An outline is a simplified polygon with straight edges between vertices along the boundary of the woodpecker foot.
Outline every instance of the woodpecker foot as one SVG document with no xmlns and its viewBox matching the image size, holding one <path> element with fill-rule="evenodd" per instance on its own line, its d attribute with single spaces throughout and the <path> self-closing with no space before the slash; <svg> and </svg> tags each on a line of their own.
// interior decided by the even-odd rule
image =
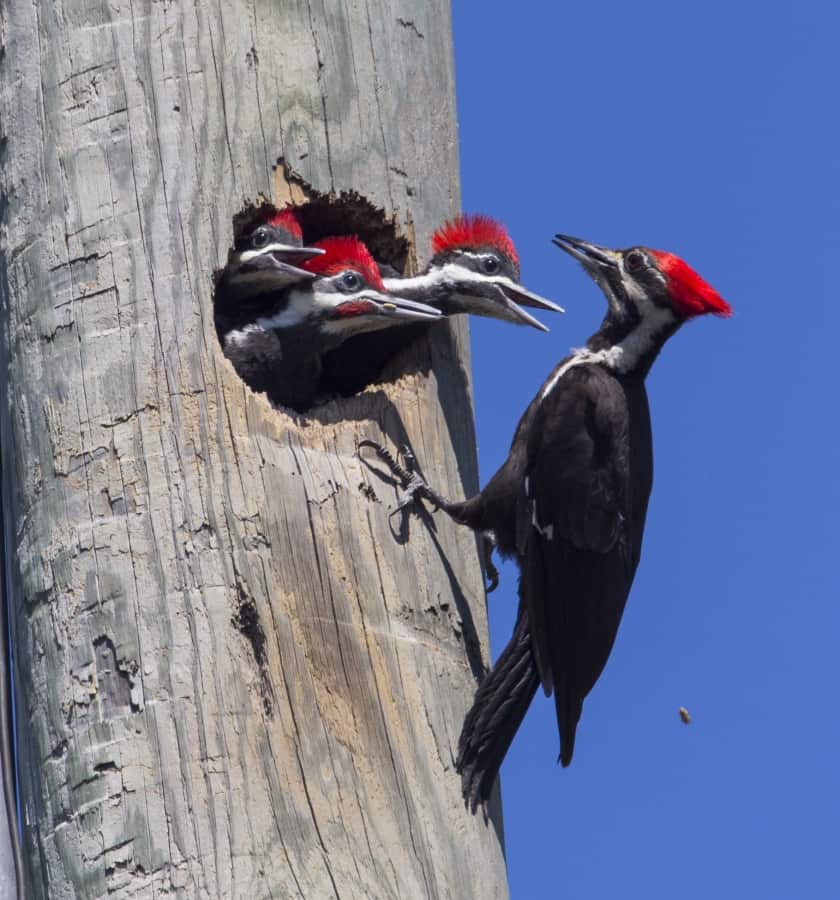
<svg viewBox="0 0 840 900">
<path fill-rule="evenodd" d="M 401 447 L 401 454 L 405 465 L 400 464 L 388 450 L 380 444 L 369 439 L 362 439 L 358 445 L 359 452 L 364 447 L 370 447 L 388 467 L 392 473 L 402 484 L 402 490 L 398 495 L 396 507 L 389 513 L 389 518 L 400 512 L 419 500 L 425 499 L 432 503 L 435 510 L 446 505 L 446 501 L 432 490 L 416 469 L 416 459 L 410 449 L 406 446 Z"/>
</svg>

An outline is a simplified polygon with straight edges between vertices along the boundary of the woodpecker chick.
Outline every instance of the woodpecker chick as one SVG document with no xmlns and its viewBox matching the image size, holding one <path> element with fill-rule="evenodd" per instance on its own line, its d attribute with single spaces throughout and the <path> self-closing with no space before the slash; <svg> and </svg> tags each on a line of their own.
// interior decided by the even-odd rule
<svg viewBox="0 0 840 900">
<path fill-rule="evenodd" d="M 233 251 L 217 283 L 215 297 L 216 323 L 223 350 L 245 382 L 255 391 L 265 391 L 274 403 L 301 410 L 311 406 L 317 395 L 322 356 L 354 334 L 384 328 L 407 321 L 432 321 L 442 316 L 438 310 L 410 300 L 392 297 L 385 293 L 378 268 L 365 245 L 356 237 L 329 237 L 307 249 L 308 255 L 298 267 L 276 266 L 276 240 L 264 241 L 254 232 Z M 255 239 L 264 246 L 255 247 Z"/>
<path fill-rule="evenodd" d="M 423 273 L 412 278 L 385 278 L 386 289 L 395 295 L 424 302 L 439 309 L 446 315 L 466 313 L 499 319 L 517 324 L 527 324 L 544 331 L 549 330 L 521 306 L 563 312 L 561 307 L 527 290 L 519 284 L 520 272 L 519 258 L 514 245 L 504 227 L 498 222 L 486 216 L 476 215 L 462 215 L 446 223 L 434 234 L 432 244 L 433 257 Z"/>
<path fill-rule="evenodd" d="M 666 340 L 686 321 L 702 314 L 731 315 L 725 300 L 683 261 L 671 254 L 640 247 L 617 251 L 559 234 L 554 242 L 581 263 L 605 294 L 609 309 L 599 329 L 585 345 L 557 364 L 519 421 L 507 460 L 479 494 L 462 502 L 450 502 L 428 487 L 415 472 L 390 465 L 408 489 L 400 505 L 425 497 L 459 523 L 494 536 L 501 554 L 516 559 L 520 570 L 519 609 L 513 637 L 479 687 L 463 727 L 456 761 L 466 802 L 473 810 L 489 796 L 501 763 L 539 685 L 555 697 L 562 766 L 570 764 L 583 703 L 608 660 L 638 563 L 652 478 L 652 438 L 644 379 Z M 391 456 L 382 447 L 366 441 L 386 462 Z"/>
<path fill-rule="evenodd" d="M 238 263 L 246 268 L 248 274 L 240 283 L 243 290 L 251 283 L 260 291 L 259 282 L 266 276 L 277 287 L 281 274 L 286 275 L 290 285 L 307 276 L 298 266 L 305 260 L 324 254 L 321 248 L 303 246 L 302 230 L 293 208 L 278 209 L 271 205 L 265 204 L 256 209 L 253 215 L 249 216 L 246 228 L 235 236 L 234 247 L 229 256 L 228 266 Z"/>
</svg>

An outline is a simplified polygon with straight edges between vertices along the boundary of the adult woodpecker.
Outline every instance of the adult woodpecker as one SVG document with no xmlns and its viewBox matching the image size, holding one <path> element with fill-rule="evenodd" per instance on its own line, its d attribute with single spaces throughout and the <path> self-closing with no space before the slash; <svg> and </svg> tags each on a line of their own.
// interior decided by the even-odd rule
<svg viewBox="0 0 840 900">
<path fill-rule="evenodd" d="M 519 284 L 520 266 L 517 251 L 504 227 L 490 217 L 479 215 L 461 215 L 447 222 L 436 231 L 432 240 L 432 258 L 422 274 L 412 277 L 385 277 L 386 291 L 394 295 L 423 302 L 438 308 L 446 315 L 466 313 L 500 319 L 518 324 L 527 324 L 546 332 L 548 328 L 521 307 L 525 306 L 562 313 L 562 307 L 527 290 Z"/>
<path fill-rule="evenodd" d="M 515 558 L 520 568 L 519 609 L 513 637 L 479 687 L 462 729 L 457 763 L 466 802 L 473 810 L 488 797 L 502 761 L 539 685 L 554 695 L 560 739 L 560 763 L 570 764 L 583 701 L 600 676 L 612 647 L 639 559 L 652 477 L 652 442 L 645 377 L 664 343 L 686 320 L 708 313 L 729 317 L 731 309 L 721 296 L 682 260 L 672 254 L 640 247 L 617 251 L 559 234 L 554 243 L 579 261 L 605 294 L 609 309 L 597 333 L 555 367 L 519 421 L 507 460 L 479 494 L 462 502 L 448 502 L 425 484 L 413 470 L 401 468 L 381 446 L 368 442 L 403 481 L 407 491 L 399 506 L 424 497 L 464 525 L 493 535 L 501 554 Z"/>
<path fill-rule="evenodd" d="M 273 402 L 301 411 L 311 405 L 317 395 L 322 356 L 354 334 L 384 328 L 405 321 L 431 321 L 441 317 L 439 310 L 408 300 L 391 297 L 384 290 L 379 270 L 365 245 L 355 236 L 327 238 L 304 250 L 305 258 L 295 267 L 284 261 L 273 237 L 267 241 L 263 234 L 266 227 L 263 223 L 238 243 L 217 281 L 214 302 L 215 322 L 223 350 L 243 379 L 255 391 L 265 391 Z"/>
</svg>

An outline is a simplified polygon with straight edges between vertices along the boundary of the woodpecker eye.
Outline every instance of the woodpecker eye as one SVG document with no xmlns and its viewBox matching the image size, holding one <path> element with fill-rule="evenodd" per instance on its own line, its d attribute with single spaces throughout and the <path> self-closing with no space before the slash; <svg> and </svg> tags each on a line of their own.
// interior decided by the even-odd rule
<svg viewBox="0 0 840 900">
<path fill-rule="evenodd" d="M 644 266 L 645 262 L 643 254 L 638 251 L 632 251 L 625 257 L 625 267 L 628 272 L 634 272 L 639 270 Z"/>
<path fill-rule="evenodd" d="M 496 274 L 500 268 L 500 261 L 495 255 L 485 255 L 481 261 L 481 268 L 484 273 L 489 274 Z"/>
<path fill-rule="evenodd" d="M 340 280 L 340 288 L 346 292 L 354 292 L 360 290 L 363 285 L 363 280 L 360 274 L 352 270 L 348 270 L 341 275 Z"/>
<path fill-rule="evenodd" d="M 254 248 L 259 249 L 267 246 L 270 240 L 270 236 L 267 229 L 261 227 L 254 232 L 251 239 L 251 242 Z"/>
</svg>

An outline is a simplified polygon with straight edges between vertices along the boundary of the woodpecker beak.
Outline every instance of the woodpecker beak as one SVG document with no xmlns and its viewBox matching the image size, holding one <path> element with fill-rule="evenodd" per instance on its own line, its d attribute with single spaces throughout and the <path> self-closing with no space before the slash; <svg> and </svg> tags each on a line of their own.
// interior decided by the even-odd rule
<svg viewBox="0 0 840 900">
<path fill-rule="evenodd" d="M 295 285 L 312 282 L 316 276 L 312 273 L 290 264 L 279 257 L 279 254 L 269 248 L 258 254 L 251 252 L 241 255 L 238 273 L 239 281 L 243 284 L 263 285 L 263 289 L 282 291 Z"/>
<path fill-rule="evenodd" d="M 373 291 L 365 292 L 336 306 L 333 312 L 332 319 L 356 318 L 361 316 L 374 317 L 403 322 L 410 321 L 432 321 L 443 318 L 442 313 L 438 310 L 425 304 Z"/>
<path fill-rule="evenodd" d="M 257 272 L 282 274 L 288 277 L 290 283 L 301 280 L 312 280 L 316 275 L 292 265 L 325 253 L 321 248 L 301 247 L 275 242 L 261 249 L 243 252 L 240 257 L 240 270 L 244 272 Z"/>
<path fill-rule="evenodd" d="M 555 312 L 564 313 L 565 311 L 562 307 L 529 291 L 514 281 L 504 278 L 496 281 L 496 285 L 504 307 L 509 314 L 506 318 L 515 323 L 529 325 L 545 332 L 549 330 L 545 325 L 520 307 L 525 306 Z"/>
<path fill-rule="evenodd" d="M 326 252 L 323 248 L 287 245 L 279 243 L 272 243 L 264 251 L 274 254 L 282 260 L 290 263 L 299 262 L 322 255 Z"/>
<path fill-rule="evenodd" d="M 576 259 L 592 274 L 603 270 L 618 269 L 620 265 L 620 254 L 608 248 L 576 238 L 560 234 L 556 234 L 553 240 L 554 244 Z"/>
<path fill-rule="evenodd" d="M 469 292 L 464 291 L 461 295 L 464 312 L 471 313 L 523 325 L 529 325 L 546 333 L 549 329 L 520 305 L 560 312 L 565 311 L 556 304 L 528 291 L 507 277 L 490 277 L 484 276 L 470 283 Z"/>
</svg>

